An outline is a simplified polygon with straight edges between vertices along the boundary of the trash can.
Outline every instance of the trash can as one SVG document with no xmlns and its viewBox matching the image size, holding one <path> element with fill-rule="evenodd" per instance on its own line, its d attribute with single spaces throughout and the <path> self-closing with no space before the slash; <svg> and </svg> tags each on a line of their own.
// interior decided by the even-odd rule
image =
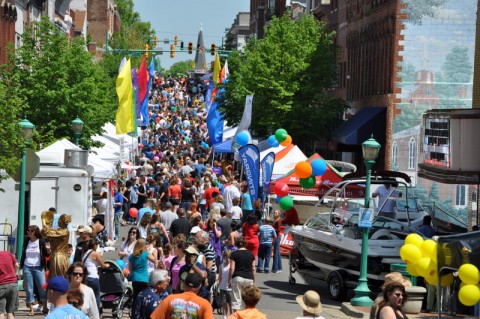
<svg viewBox="0 0 480 319">
<path fill-rule="evenodd" d="M 390 271 L 393 272 L 398 272 L 402 274 L 403 276 L 408 277 L 411 282 L 413 287 L 417 285 L 417 277 L 411 275 L 406 269 L 406 264 L 404 263 L 399 263 L 397 264 L 392 264 L 390 268 Z"/>
</svg>

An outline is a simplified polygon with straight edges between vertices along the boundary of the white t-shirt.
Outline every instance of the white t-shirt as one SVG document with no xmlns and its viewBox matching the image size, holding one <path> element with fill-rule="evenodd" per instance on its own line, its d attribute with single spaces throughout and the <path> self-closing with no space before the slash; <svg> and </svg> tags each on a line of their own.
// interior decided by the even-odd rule
<svg viewBox="0 0 480 319">
<path fill-rule="evenodd" d="M 232 206 L 231 211 L 232 216 L 231 217 L 232 220 L 237 220 L 241 219 L 242 211 L 242 209 L 238 206 Z"/>
<path fill-rule="evenodd" d="M 89 319 L 98 319 L 100 318 L 96 301 L 95 295 L 93 289 L 85 285 L 81 285 L 81 292 L 83 293 L 84 301 L 83 305 L 81 309 L 84 314 L 88 316 Z"/>
<path fill-rule="evenodd" d="M 40 256 L 40 252 L 39 239 L 36 240 L 32 242 L 30 239 L 26 249 L 24 265 L 27 266 L 32 267 L 36 267 L 41 265 Z"/>
</svg>

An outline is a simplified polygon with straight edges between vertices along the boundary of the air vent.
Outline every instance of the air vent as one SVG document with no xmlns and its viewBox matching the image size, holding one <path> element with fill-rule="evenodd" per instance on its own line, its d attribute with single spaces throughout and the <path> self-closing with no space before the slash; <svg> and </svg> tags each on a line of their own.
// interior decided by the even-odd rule
<svg viewBox="0 0 480 319">
<path fill-rule="evenodd" d="M 86 168 L 88 164 L 88 151 L 86 150 L 70 149 L 66 149 L 64 154 L 64 162 L 65 166 L 72 168 Z"/>
</svg>

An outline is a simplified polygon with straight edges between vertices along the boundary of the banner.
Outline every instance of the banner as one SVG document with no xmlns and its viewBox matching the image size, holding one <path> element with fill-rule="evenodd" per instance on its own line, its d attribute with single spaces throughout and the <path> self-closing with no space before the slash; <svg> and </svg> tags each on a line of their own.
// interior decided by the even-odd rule
<svg viewBox="0 0 480 319">
<path fill-rule="evenodd" d="M 241 162 L 244 170 L 248 188 L 252 203 L 258 199 L 259 193 L 259 183 L 260 161 L 260 156 L 258 148 L 252 144 L 247 144 L 238 150 Z"/>
<path fill-rule="evenodd" d="M 441 236 L 438 238 L 437 261 L 438 269 L 445 267 L 457 269 L 464 263 L 470 263 L 480 268 L 480 232 L 473 232 L 448 236 Z"/>
<path fill-rule="evenodd" d="M 275 160 L 275 154 L 274 152 L 270 152 L 265 156 L 261 162 L 262 172 L 262 206 L 263 208 L 267 197 L 269 193 L 270 183 L 272 177 Z"/>
</svg>

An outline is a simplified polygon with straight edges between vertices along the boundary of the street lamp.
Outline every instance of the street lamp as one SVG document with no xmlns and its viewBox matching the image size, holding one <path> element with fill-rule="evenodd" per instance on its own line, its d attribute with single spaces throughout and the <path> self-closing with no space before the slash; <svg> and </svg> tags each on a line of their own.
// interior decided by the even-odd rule
<svg viewBox="0 0 480 319">
<path fill-rule="evenodd" d="M 358 285 L 355 289 L 355 297 L 351 299 L 350 303 L 354 306 L 369 306 L 373 305 L 373 301 L 369 298 L 370 290 L 367 283 L 368 251 L 368 239 L 369 227 L 362 227 L 362 240 L 361 253 L 360 276 L 358 281 Z M 374 139 L 372 134 L 371 138 L 361 144 L 366 167 L 366 184 L 364 208 L 367 209 L 370 207 L 370 194 L 371 174 L 372 168 L 378 156 L 381 145 Z"/>
<path fill-rule="evenodd" d="M 25 195 L 26 173 L 26 155 L 27 149 L 30 145 L 30 141 L 32 137 L 35 126 L 25 118 L 26 119 L 21 120 L 18 124 L 22 130 L 22 136 L 24 137 L 24 141 L 21 150 L 21 162 L 20 175 L 19 196 L 18 213 L 17 233 L 16 256 L 19 261 L 21 257 L 24 239 L 25 219 L 24 220 L 25 210 Z"/>
<path fill-rule="evenodd" d="M 74 131 L 75 145 L 78 146 L 79 144 L 79 142 L 84 123 L 81 119 L 77 117 L 76 119 L 71 122 L 73 133 Z"/>
</svg>

